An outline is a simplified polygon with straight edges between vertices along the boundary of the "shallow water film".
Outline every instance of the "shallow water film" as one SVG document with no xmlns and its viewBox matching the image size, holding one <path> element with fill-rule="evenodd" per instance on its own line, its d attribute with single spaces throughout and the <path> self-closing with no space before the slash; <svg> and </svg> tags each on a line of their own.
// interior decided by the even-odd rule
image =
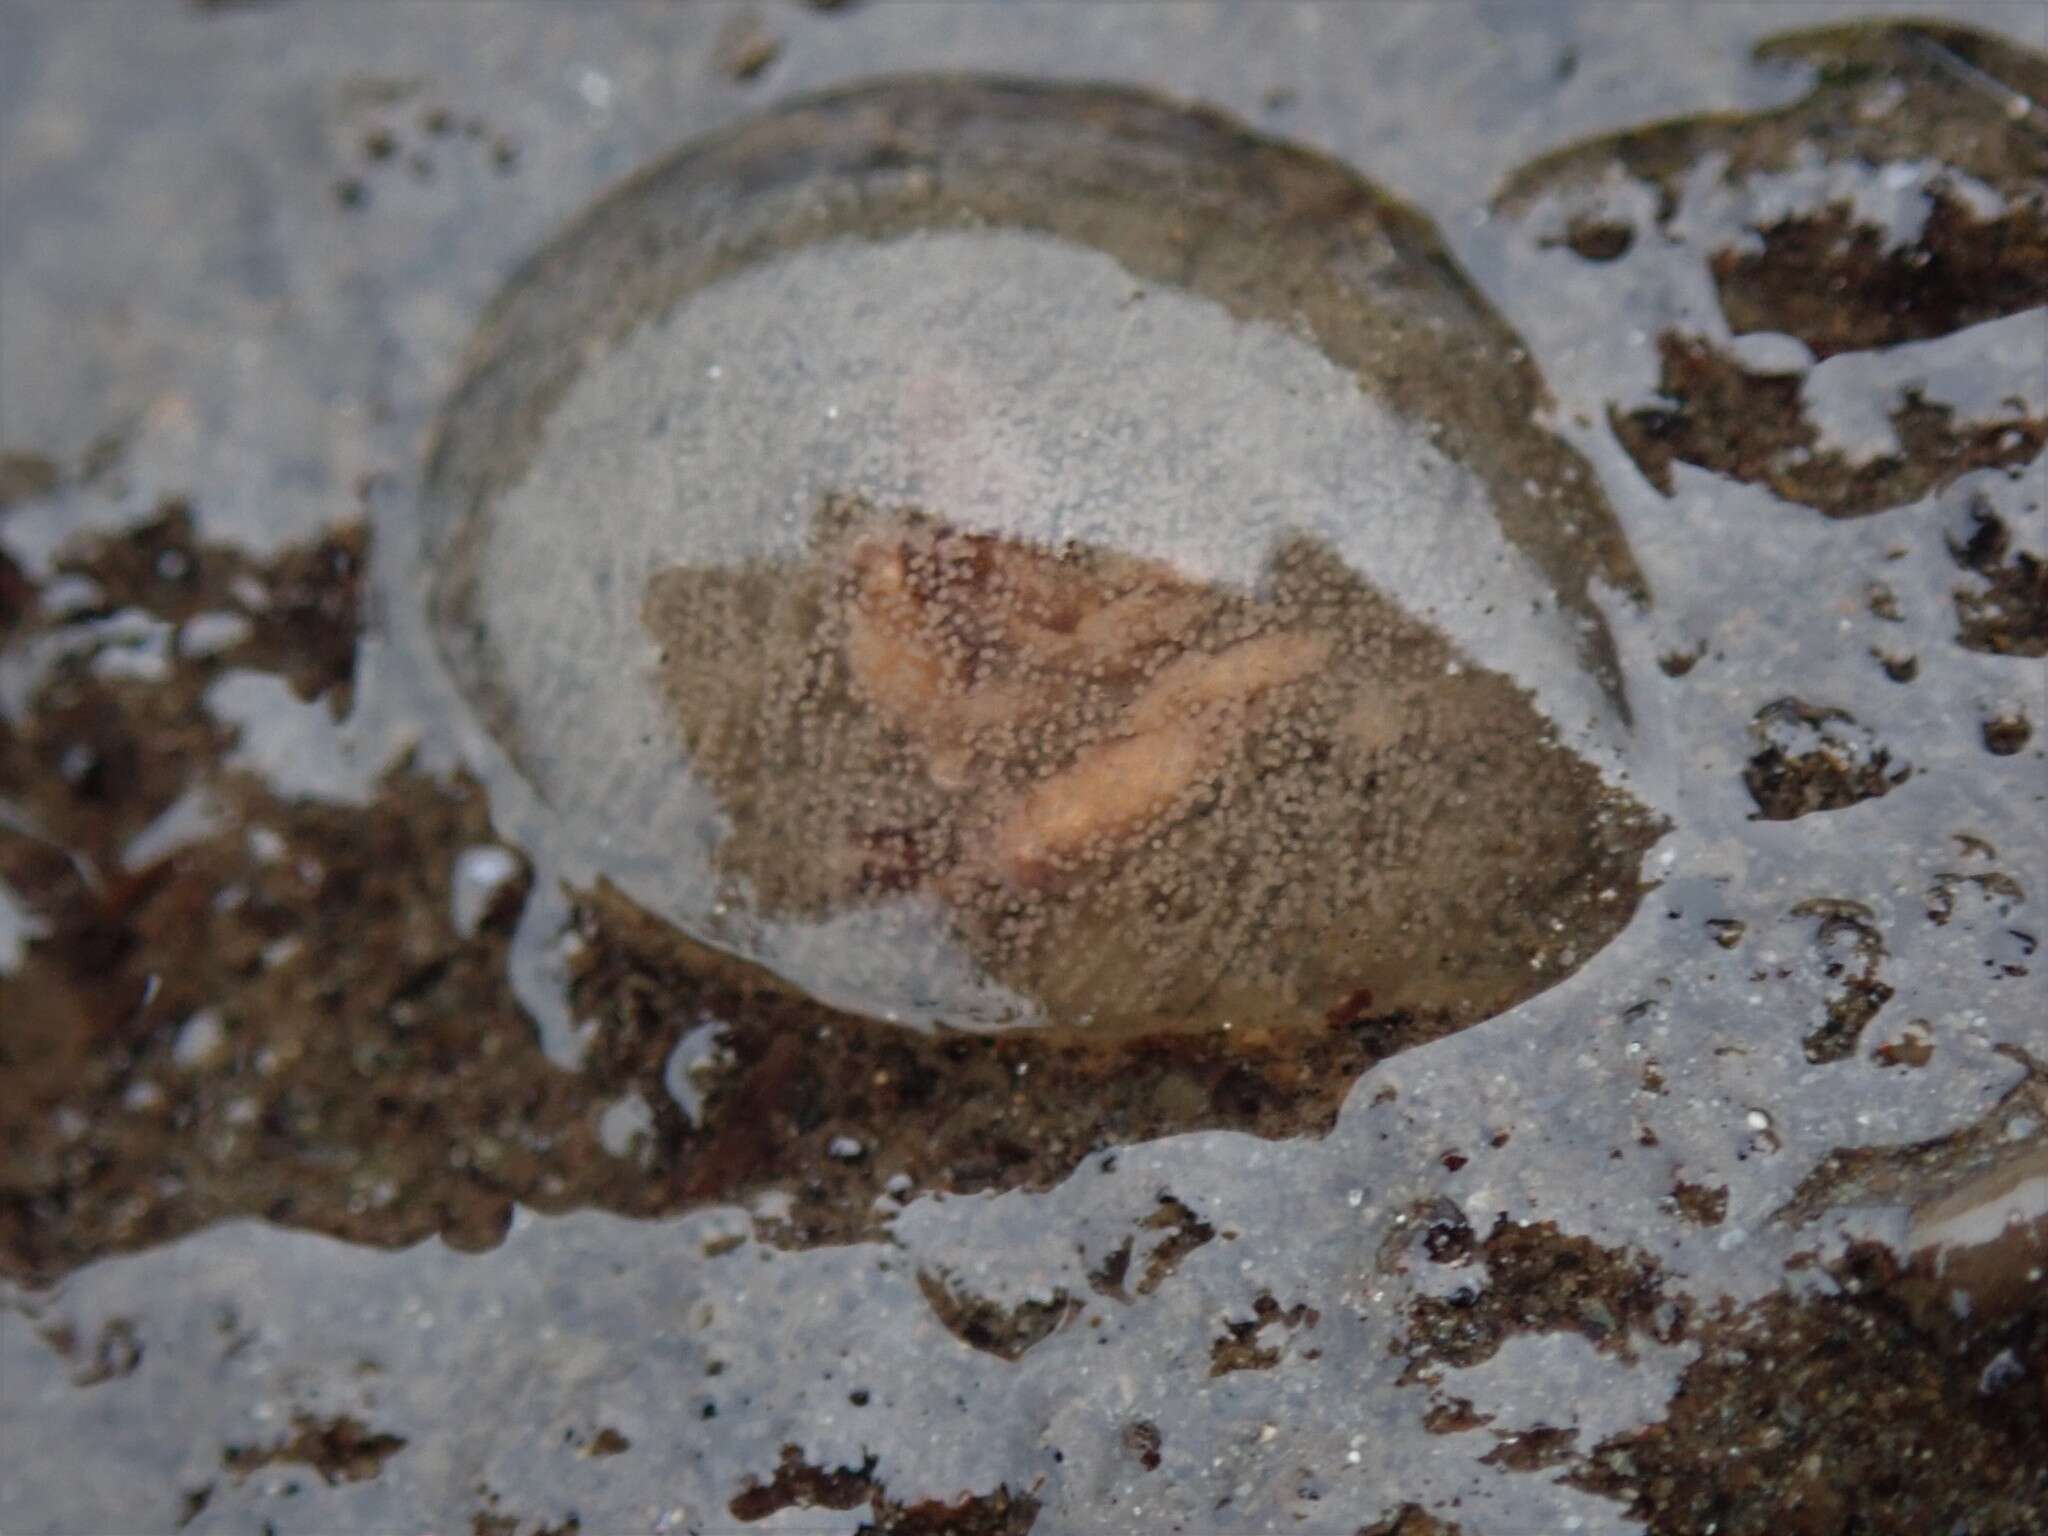
<svg viewBox="0 0 2048 1536">
<path fill-rule="evenodd" d="M 2048 1532 L 2048 993 L 2037 951 L 2048 846 L 2048 17 L 1988 0 L 1905 21 L 1836 5 L 822 5 L 8 4 L 0 66 L 0 1520 L 8 1531 L 1325 1531 L 1344 1534 Z"/>
</svg>

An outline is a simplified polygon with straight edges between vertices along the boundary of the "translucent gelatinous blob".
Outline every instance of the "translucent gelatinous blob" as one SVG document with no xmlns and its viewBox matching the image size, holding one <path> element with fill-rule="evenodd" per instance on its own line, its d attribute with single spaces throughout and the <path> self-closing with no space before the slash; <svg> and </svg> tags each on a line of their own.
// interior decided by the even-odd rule
<svg viewBox="0 0 2048 1536">
<path fill-rule="evenodd" d="M 1611 784 L 1628 717 L 1593 591 L 1640 584 L 1586 467 L 1530 421 L 1542 397 L 1512 339 L 1469 292 L 1422 222 L 1333 165 L 1135 94 L 957 81 L 911 81 L 795 106 L 645 172 L 539 257 L 495 307 L 442 423 L 430 481 L 434 617 L 454 674 L 554 820 L 565 849 L 701 940 L 768 967 L 828 1002 L 888 1018 L 977 1028 L 1040 1022 L 1118 1032 L 1345 1022 L 1366 1010 L 1472 1023 L 1567 975 L 1627 921 L 1653 819 Z"/>
</svg>

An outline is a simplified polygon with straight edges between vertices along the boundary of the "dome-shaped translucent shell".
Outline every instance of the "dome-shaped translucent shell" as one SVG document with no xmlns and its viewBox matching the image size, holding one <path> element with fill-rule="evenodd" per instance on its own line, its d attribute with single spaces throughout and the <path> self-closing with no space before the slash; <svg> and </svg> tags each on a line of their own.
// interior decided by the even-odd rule
<svg viewBox="0 0 2048 1536">
<path fill-rule="evenodd" d="M 766 966 L 830 1003 L 909 1022 L 989 1027 L 1028 1022 L 1121 1031 L 1313 1023 L 1361 1006 L 1482 1018 L 1568 973 L 1627 919 L 1652 821 L 1581 754 L 1612 750 L 1627 719 L 1590 583 L 1631 589 L 1635 571 L 1585 466 L 1531 422 L 1541 399 L 1512 338 L 1462 282 L 1422 221 L 1334 165 L 1221 120 L 1123 91 L 913 79 L 797 104 L 674 157 L 628 183 L 537 258 L 492 309 L 443 420 L 429 476 L 432 615 L 456 679 L 548 810 L 563 848 L 699 939 Z"/>
</svg>

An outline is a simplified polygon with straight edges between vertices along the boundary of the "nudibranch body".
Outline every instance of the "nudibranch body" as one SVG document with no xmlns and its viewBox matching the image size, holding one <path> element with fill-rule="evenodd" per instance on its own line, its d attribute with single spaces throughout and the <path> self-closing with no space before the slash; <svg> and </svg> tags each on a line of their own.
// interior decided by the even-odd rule
<svg viewBox="0 0 2048 1536">
<path fill-rule="evenodd" d="M 1531 422 L 1541 394 L 1512 338 L 1461 282 L 1422 221 L 1336 165 L 1133 93 L 934 79 L 898 82 L 797 105 L 640 176 L 539 257 L 493 309 L 443 421 L 429 480 L 434 621 L 455 678 L 534 796 L 564 860 L 605 875 L 695 939 L 767 967 L 827 1003 L 913 1024 L 1085 1026 L 1101 1034 L 1311 1025 L 1358 1006 L 1472 1023 L 1567 975 L 1628 920 L 1656 820 L 1617 785 L 1628 715 L 1593 589 L 1639 590 L 1634 567 L 1586 466 Z"/>
<path fill-rule="evenodd" d="M 1074 544 L 1055 549 L 953 528 L 930 515 L 832 499 L 820 507 L 804 557 L 739 568 L 674 566 L 651 579 L 644 618 L 661 647 L 660 683 L 688 761 L 732 821 L 713 859 L 763 913 L 804 921 L 888 902 L 927 907 L 987 975 L 1057 1018 L 1137 1031 L 1224 1021 L 1312 1023 L 1361 990 L 1391 1009 L 1454 1008 L 1516 989 L 1559 913 L 1598 923 L 1647 823 L 1555 738 L 1512 681 L 1473 665 L 1312 539 L 1278 545 L 1255 588 L 1187 581 L 1161 562 Z"/>
</svg>

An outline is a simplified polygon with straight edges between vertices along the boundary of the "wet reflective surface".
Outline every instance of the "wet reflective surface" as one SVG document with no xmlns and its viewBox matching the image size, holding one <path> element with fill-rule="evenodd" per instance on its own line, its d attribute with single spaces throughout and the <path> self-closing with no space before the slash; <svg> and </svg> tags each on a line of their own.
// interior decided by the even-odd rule
<svg viewBox="0 0 2048 1536">
<path fill-rule="evenodd" d="M 2031 7 L 1956 9 L 1978 30 L 1851 27 L 1825 8 L 1588 9 L 922 7 L 827 12 L 606 8 L 528 20 L 455 8 L 11 6 L 4 92 L 0 270 L 0 1078 L 1 1522 L 17 1530 L 631 1530 L 2030 1531 L 2046 1509 L 2040 1148 L 2048 1107 L 2041 965 L 2043 576 L 2040 19 Z M 1008 116 L 973 84 L 935 120 L 873 108 L 874 77 L 986 71 L 1136 85 Z M 1106 156 L 1145 154 L 1146 228 L 1048 226 Z M 954 187 L 1053 187 L 1042 216 L 849 228 Z M 1460 949 L 1367 951 L 1341 938 L 1390 897 Z M 1300 258 L 1166 263 L 1180 222 Z M 827 910 L 898 923 L 887 944 L 788 944 Z M 1298 876 L 1315 841 L 1387 855 Z M 747 208 L 814 225 L 808 239 L 752 238 Z M 1225 1029 L 1214 982 L 1253 974 Z M 780 142 L 780 177 L 728 178 Z M 860 166 L 865 199 L 812 200 Z"/>
<path fill-rule="evenodd" d="M 1707 469 L 1841 518 L 1917 502 L 1982 466 L 2026 466 L 2048 441 L 2048 399 L 2039 372 L 2038 308 L 2047 301 L 2042 183 L 2048 175 L 2048 75 L 2039 56 L 1967 29 L 1845 29 L 1786 32 L 1758 52 L 1761 59 L 1812 62 L 1820 72 L 1816 88 L 1795 104 L 1747 119 L 1685 119 L 1556 152 L 1515 172 L 1499 202 L 1537 220 L 1554 241 L 1626 281 L 1663 289 L 1675 304 L 1659 337 L 1654 399 L 1609 406 L 1616 434 L 1648 480 L 1671 496 L 1678 463 Z"/>
</svg>

